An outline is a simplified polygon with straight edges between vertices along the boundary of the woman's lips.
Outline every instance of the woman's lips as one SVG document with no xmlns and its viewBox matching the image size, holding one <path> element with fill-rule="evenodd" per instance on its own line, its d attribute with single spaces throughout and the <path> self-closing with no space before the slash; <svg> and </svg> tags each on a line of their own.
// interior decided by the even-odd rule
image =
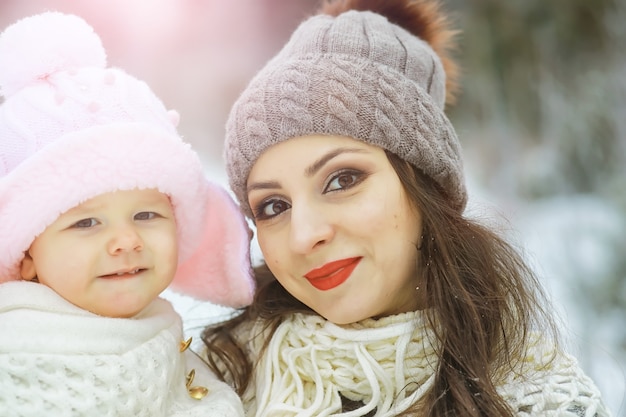
<svg viewBox="0 0 626 417">
<path fill-rule="evenodd" d="M 347 280 L 362 258 L 360 257 L 356 257 L 352 258 L 348 258 L 328 263 L 319 268 L 313 269 L 303 276 L 316 288 L 323 291 L 332 289 L 340 285 Z"/>
</svg>

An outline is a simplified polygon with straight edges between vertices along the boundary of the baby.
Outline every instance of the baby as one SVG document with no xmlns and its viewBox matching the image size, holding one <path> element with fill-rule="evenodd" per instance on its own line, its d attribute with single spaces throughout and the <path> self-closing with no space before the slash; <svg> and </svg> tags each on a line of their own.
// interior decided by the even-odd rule
<svg viewBox="0 0 626 417">
<path fill-rule="evenodd" d="M 146 84 L 117 69 L 106 67 L 106 55 L 100 40 L 87 23 L 75 16 L 51 12 L 18 20 L 0 35 L 0 87 L 5 100 L 0 107 L 0 368 L 0 415 L 41 416 L 232 416 L 243 415 L 241 401 L 231 388 L 217 379 L 189 348 L 190 340 L 183 341 L 182 321 L 168 302 L 158 296 L 167 287 L 223 306 L 240 307 L 250 304 L 254 288 L 249 265 L 249 230 L 235 203 L 223 188 L 206 180 L 198 155 L 176 134 L 177 114 L 167 110 Z"/>
</svg>

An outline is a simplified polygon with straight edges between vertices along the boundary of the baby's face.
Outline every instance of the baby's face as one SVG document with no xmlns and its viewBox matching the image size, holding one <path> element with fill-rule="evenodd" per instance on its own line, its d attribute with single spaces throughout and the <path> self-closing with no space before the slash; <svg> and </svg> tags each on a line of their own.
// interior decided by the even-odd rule
<svg viewBox="0 0 626 417">
<path fill-rule="evenodd" d="M 175 218 L 169 197 L 155 190 L 129 190 L 99 195 L 64 213 L 41 234 L 34 241 L 21 265 L 22 278 L 31 279 L 36 276 L 40 283 L 48 286 L 68 301 L 84 309 L 103 316 L 114 317 L 130 317 L 138 313 L 160 294 L 172 282 L 177 266 L 178 250 Z"/>
</svg>

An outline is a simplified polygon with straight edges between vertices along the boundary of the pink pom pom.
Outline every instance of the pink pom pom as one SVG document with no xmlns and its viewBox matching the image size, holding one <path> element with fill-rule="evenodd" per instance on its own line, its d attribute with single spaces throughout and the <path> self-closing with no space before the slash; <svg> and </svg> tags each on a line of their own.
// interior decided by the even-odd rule
<svg viewBox="0 0 626 417">
<path fill-rule="evenodd" d="M 179 124 L 180 120 L 180 116 L 179 112 L 173 109 L 169 110 L 168 110 L 167 114 L 170 121 L 174 127 L 177 127 Z"/>
<path fill-rule="evenodd" d="M 91 26 L 79 17 L 55 12 L 47 12 L 20 20 L 8 27 L 0 36 L 0 87 L 4 96 L 7 97 L 24 87 L 55 72 L 83 67 L 106 68 L 106 54 L 100 39 Z"/>
</svg>

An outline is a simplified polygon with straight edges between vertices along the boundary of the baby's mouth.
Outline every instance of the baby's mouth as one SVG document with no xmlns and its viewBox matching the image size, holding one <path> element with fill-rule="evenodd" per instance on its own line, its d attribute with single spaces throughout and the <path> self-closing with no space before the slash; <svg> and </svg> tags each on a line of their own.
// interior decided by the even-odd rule
<svg viewBox="0 0 626 417">
<path fill-rule="evenodd" d="M 129 278 L 137 275 L 142 273 L 142 272 L 146 270 L 145 268 L 135 268 L 133 269 L 115 272 L 110 274 L 101 275 L 100 278 L 111 279 L 125 278 Z"/>
</svg>

